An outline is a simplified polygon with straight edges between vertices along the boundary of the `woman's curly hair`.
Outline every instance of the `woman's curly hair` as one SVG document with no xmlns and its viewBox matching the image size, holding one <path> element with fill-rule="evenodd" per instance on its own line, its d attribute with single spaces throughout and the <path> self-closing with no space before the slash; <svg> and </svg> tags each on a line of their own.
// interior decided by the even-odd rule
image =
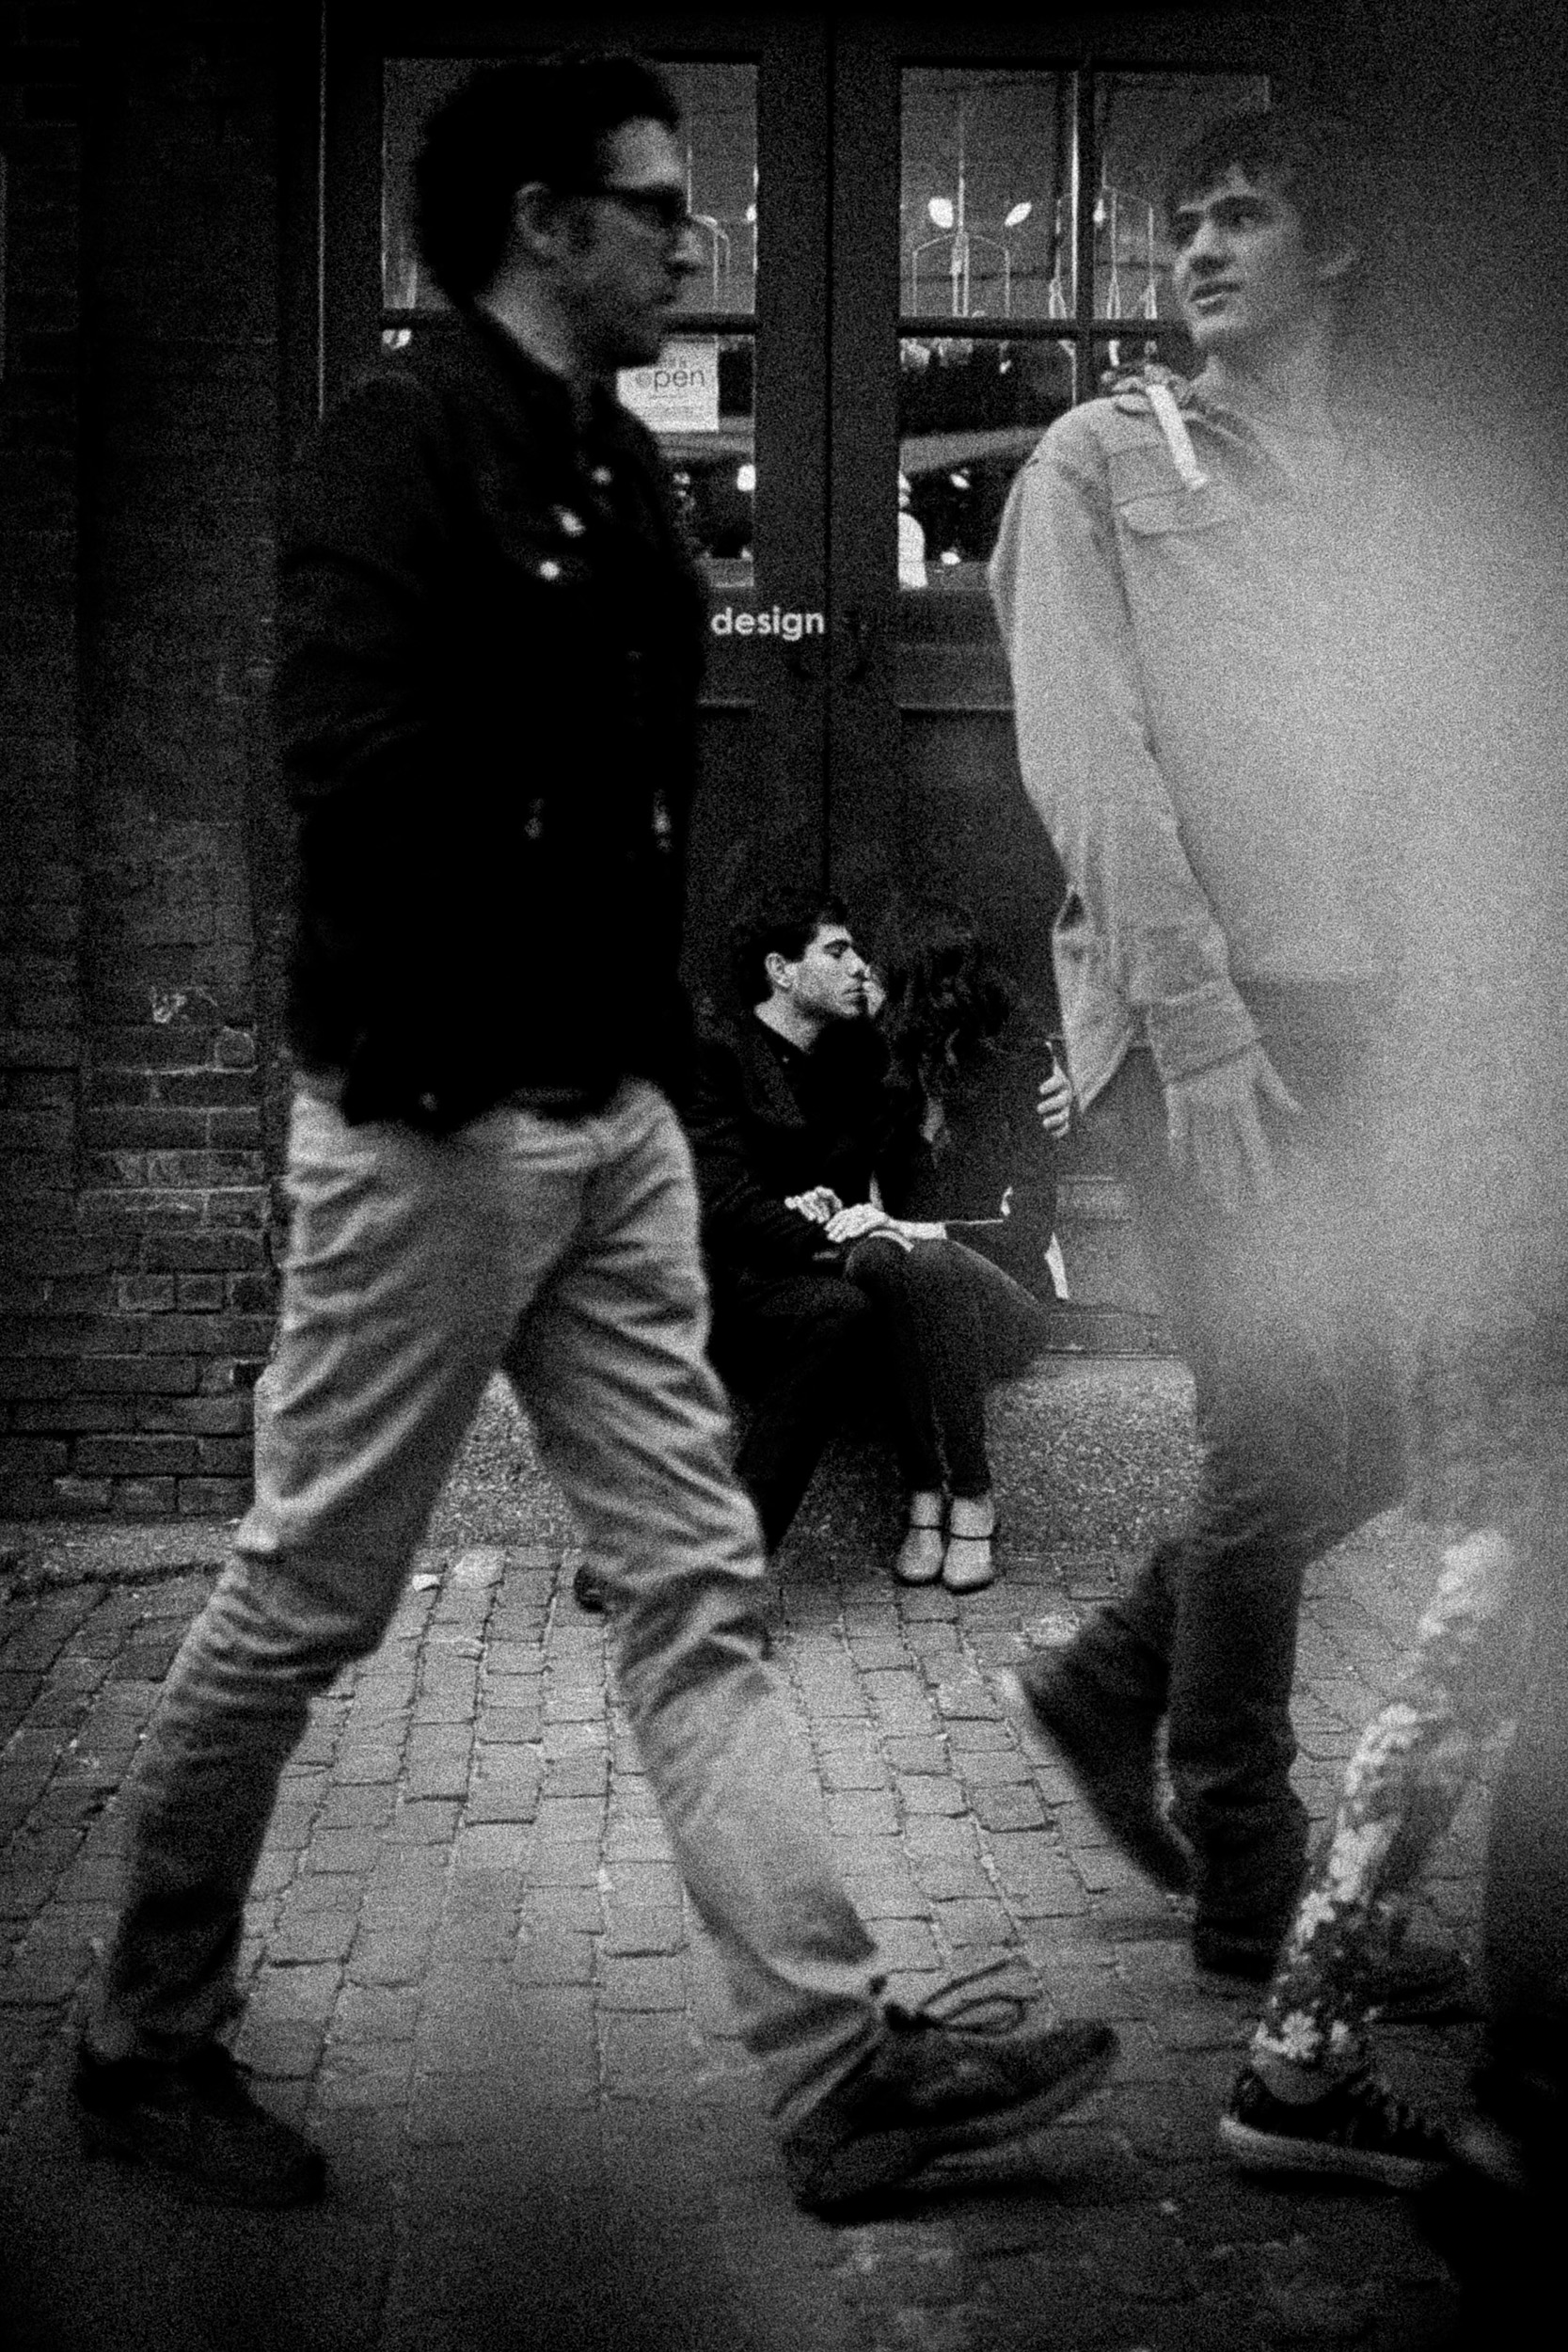
<svg viewBox="0 0 1568 2352">
<path fill-rule="evenodd" d="M 1018 993 L 975 926 L 962 910 L 927 907 L 900 917 L 884 956 L 886 996 L 882 1024 L 890 1053 L 890 1077 L 895 1088 L 942 1103 L 977 1082 L 994 1059 L 1001 1035 L 1019 1004 Z"/>
</svg>

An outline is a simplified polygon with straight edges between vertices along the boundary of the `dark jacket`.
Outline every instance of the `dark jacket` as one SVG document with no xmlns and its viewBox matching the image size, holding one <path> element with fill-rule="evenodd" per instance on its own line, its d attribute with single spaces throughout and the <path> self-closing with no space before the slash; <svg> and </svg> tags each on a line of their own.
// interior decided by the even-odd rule
<svg viewBox="0 0 1568 2352">
<path fill-rule="evenodd" d="M 343 1106 L 350 1119 L 395 1118 L 444 1132 L 521 1088 L 603 1100 L 627 1072 L 678 1083 L 688 1024 L 676 973 L 705 603 L 652 437 L 603 390 L 579 432 L 565 384 L 532 363 L 491 323 L 467 317 L 429 330 L 413 352 L 352 391 L 314 433 L 297 471 L 283 544 L 277 722 L 285 783 L 299 819 L 298 918 L 288 1009 L 292 1047 L 304 1066 L 347 1073 Z"/>
<path fill-rule="evenodd" d="M 808 1055 L 790 1045 L 751 1014 L 732 1027 L 699 1040 L 695 1085 L 687 1113 L 702 1202 L 704 1248 L 716 1296 L 837 1263 L 837 1253 L 825 1248 L 821 1229 L 783 1204 L 788 1198 L 823 1184 L 831 1187 L 847 1205 L 865 1200 L 887 1131 L 888 1102 L 882 1089 L 886 1048 L 867 1023 L 828 1029 Z"/>
<path fill-rule="evenodd" d="M 1056 1187 L 1056 1147 L 1040 1127 L 1037 1108 L 1039 1085 L 1049 1076 L 1053 1059 L 1051 1037 L 1025 1006 L 1014 1011 L 984 1057 L 950 1088 L 944 1100 L 944 1124 L 933 1144 L 920 1134 L 925 1103 L 917 1087 L 890 1073 L 891 1130 L 879 1170 L 885 1205 L 897 1216 L 947 1223 L 951 1235 L 985 1255 L 1031 1290 L 1054 1295 L 1042 1257 L 1053 1232 Z"/>
</svg>

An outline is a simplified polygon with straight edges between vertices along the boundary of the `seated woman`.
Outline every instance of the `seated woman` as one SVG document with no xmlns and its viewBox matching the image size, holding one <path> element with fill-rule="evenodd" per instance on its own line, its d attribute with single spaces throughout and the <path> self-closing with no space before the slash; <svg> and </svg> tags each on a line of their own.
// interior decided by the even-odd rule
<svg viewBox="0 0 1568 2352">
<path fill-rule="evenodd" d="M 1045 1347 L 1054 1285 L 1053 1145 L 1069 1127 L 1071 1092 L 1045 1034 L 967 922 L 929 921 L 890 959 L 882 1025 L 891 1056 L 887 1080 L 890 1142 L 879 1157 L 881 1200 L 842 1207 L 831 1195 L 795 1204 L 820 1217 L 828 1241 L 848 1247 L 844 1271 L 876 1304 L 886 1327 L 905 1426 L 910 1523 L 894 1567 L 898 1581 L 973 1592 L 993 1581 L 996 1520 L 984 1412 L 989 1387 L 1023 1371 Z"/>
</svg>

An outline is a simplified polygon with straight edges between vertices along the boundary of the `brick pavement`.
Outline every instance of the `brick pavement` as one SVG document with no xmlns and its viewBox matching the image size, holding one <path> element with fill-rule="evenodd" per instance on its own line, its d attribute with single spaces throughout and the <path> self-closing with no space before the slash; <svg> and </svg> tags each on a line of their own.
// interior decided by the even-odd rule
<svg viewBox="0 0 1568 2352">
<path fill-rule="evenodd" d="M 1004 1581 L 967 1599 L 894 1588 L 877 1563 L 816 1536 L 785 1556 L 775 1651 L 808 1722 L 843 1871 L 882 1943 L 895 1993 L 917 1998 L 945 1972 L 1007 1950 L 1038 1971 L 1062 2013 L 1114 2017 L 1125 2048 L 1112 2086 L 981 2189 L 959 2169 L 888 2219 L 834 2230 L 789 2206 L 751 2065 L 734 2037 L 713 1948 L 691 1914 L 607 1675 L 604 1626 L 576 1611 L 561 1543 L 471 1543 L 428 1549 L 387 1643 L 323 1699 L 287 1777 L 248 1916 L 249 2007 L 238 2044 L 276 2105 L 319 2135 L 334 2163 L 329 2203 L 305 2216 L 214 2215 L 180 2206 L 135 2175 L 79 2161 L 62 2100 L 71 2020 L 93 1937 L 108 1923 L 121 1831 L 116 1793 L 207 1571 L 140 1581 L 17 1582 L 0 1648 L 0 2263 L 15 2343 L 29 2352 L 298 2346 L 309 2352 L 489 2352 L 490 2346 L 794 2347 L 797 2352 L 999 2352 L 1049 2344 L 1068 2352 L 1220 2352 L 1314 2341 L 1398 2352 L 1436 2343 L 1449 2302 L 1444 2279 L 1396 2196 L 1253 2185 L 1218 2160 L 1212 2125 L 1251 2012 L 1194 1978 L 1178 1905 L 1144 1885 L 1103 1843 L 1048 1753 L 998 1705 L 993 1674 L 1032 1642 L 1060 1638 L 1133 1556 L 1083 1543 L 1006 1551 Z M 1425 1592 L 1431 1551 L 1395 1518 L 1347 1546 L 1316 1574 L 1306 1616 L 1298 1699 L 1304 1791 L 1320 1813 Z M 1457 2101 L 1474 2028 L 1404 2029 L 1380 2044 L 1402 2089 Z M 1481 1804 L 1475 1800 L 1440 1853 L 1433 1899 L 1465 1941 L 1472 1933 Z M 1076 1532 L 1095 1529 L 1092 1476 Z"/>
</svg>

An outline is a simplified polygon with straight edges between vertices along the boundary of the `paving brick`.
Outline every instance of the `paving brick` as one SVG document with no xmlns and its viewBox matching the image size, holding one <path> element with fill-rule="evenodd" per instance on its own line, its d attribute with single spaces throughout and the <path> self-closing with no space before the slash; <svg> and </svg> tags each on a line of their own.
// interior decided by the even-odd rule
<svg viewBox="0 0 1568 2352">
<path fill-rule="evenodd" d="M 356 1786 L 388 1788 L 395 1787 L 401 1767 L 401 1747 L 390 1743 L 360 1742 L 345 1740 L 336 1759 L 335 1777 L 340 1787 Z"/>
<path fill-rule="evenodd" d="M 521 1931 L 526 1934 L 541 1924 L 569 1927 L 587 1932 L 600 1931 L 604 1922 L 604 1904 L 599 1890 L 599 1876 L 596 1871 L 592 1885 L 579 1887 L 531 1883 L 523 1889 L 519 1911 Z"/>
<path fill-rule="evenodd" d="M 936 1736 L 891 1736 L 884 1739 L 882 1745 L 890 1768 L 896 1773 L 945 1776 L 950 1769 L 946 1743 Z"/>
<path fill-rule="evenodd" d="M 279 1967 L 307 1966 L 326 1962 L 346 1960 L 358 1927 L 357 1910 L 304 1911 L 294 1908 L 268 1937 L 268 1961 Z"/>
<path fill-rule="evenodd" d="M 406 1798 L 398 1804 L 386 1833 L 388 1839 L 398 1844 L 448 1848 L 457 1825 L 461 1806 L 456 1801 L 436 1801 L 425 1798 L 421 1792 L 411 1788 Z"/>
<path fill-rule="evenodd" d="M 819 1757 L 822 1787 L 830 1791 L 870 1790 L 885 1789 L 889 1785 L 889 1769 L 872 1742 L 857 1741 L 851 1748 L 824 1751 Z"/>
<path fill-rule="evenodd" d="M 412 2041 L 421 1997 L 419 1988 L 411 1985 L 395 1986 L 351 1983 L 343 1990 L 334 2008 L 331 2031 L 333 2042 L 404 2042 Z"/>
<path fill-rule="evenodd" d="M 536 1846 L 531 1865 L 531 1878 L 538 1886 L 555 1889 L 585 1889 L 597 1887 L 600 1876 L 598 1848 L 593 1840 L 578 1840 L 572 1842 L 560 1841 Z"/>
<path fill-rule="evenodd" d="M 531 1863 L 533 1851 L 533 1832 L 531 1826 L 522 1821 L 498 1821 L 469 1823 L 458 1831 L 453 1850 L 453 1867 L 459 1870 L 519 1872 Z"/>
<path fill-rule="evenodd" d="M 606 1953 L 601 1956 L 597 1972 L 597 1991 L 601 2009 L 641 2011 L 685 2011 L 687 1999 L 686 1970 L 677 1957 Z"/>
<path fill-rule="evenodd" d="M 830 1829 L 838 1837 L 879 1837 L 895 1836 L 898 1827 L 897 1806 L 891 1791 L 859 1789 L 828 1795 L 825 1803 Z"/>
<path fill-rule="evenodd" d="M 316 1817 L 316 1836 L 318 1839 L 324 1833 L 381 1830 L 390 1821 L 395 1806 L 395 1795 L 391 1787 L 357 1785 L 341 1786 L 341 1772 L 325 1792 Z"/>
<path fill-rule="evenodd" d="M 1037 1791 L 1031 1786 L 999 1785 L 978 1788 L 974 1795 L 974 1817 L 982 1829 L 989 1832 L 1002 1832 L 1026 1829 L 1043 1824 L 1047 1817 Z"/>
<path fill-rule="evenodd" d="M 516 1951 L 513 1971 L 518 1983 L 588 1987 L 594 1980 L 599 1938 L 566 1927 L 535 1926 L 526 1932 Z M 612 1948 L 607 1940 L 604 1947 L 607 1951 Z"/>
<path fill-rule="evenodd" d="M 611 1897 L 605 1905 L 604 1949 L 608 1955 L 668 1954 L 681 1949 L 686 1940 L 684 1917 L 679 1907 L 650 1908 L 628 1905 Z"/>
<path fill-rule="evenodd" d="M 898 1802 L 908 1815 L 932 1814 L 958 1815 L 966 1809 L 964 1792 L 955 1781 L 944 1776 L 901 1773 L 896 1784 Z"/>
<path fill-rule="evenodd" d="M 362 1925 L 352 1947 L 345 1972 L 350 1981 L 368 1985 L 406 1986 L 421 1984 L 434 1943 L 435 1926 L 433 1921 L 427 1935 L 412 1932 L 404 1926 L 395 1931 Z"/>
</svg>

